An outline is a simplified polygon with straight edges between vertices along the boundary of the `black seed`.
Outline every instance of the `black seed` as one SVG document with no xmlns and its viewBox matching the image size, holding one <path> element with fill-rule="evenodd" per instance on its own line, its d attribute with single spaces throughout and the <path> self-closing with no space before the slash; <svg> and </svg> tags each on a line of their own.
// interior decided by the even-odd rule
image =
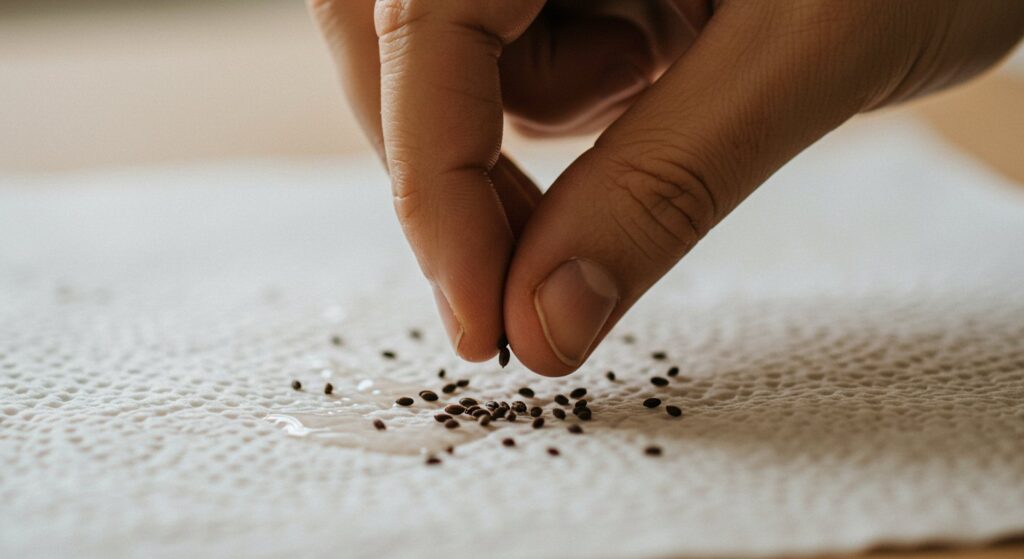
<svg viewBox="0 0 1024 559">
<path fill-rule="evenodd" d="M 396 404 L 400 405 L 401 406 L 411 406 L 414 402 L 413 398 L 407 397 L 401 397 L 396 400 Z"/>
<path fill-rule="evenodd" d="M 454 415 L 459 415 L 465 412 L 465 408 L 457 404 L 450 404 L 444 407 L 444 411 L 449 414 Z"/>
<path fill-rule="evenodd" d="M 330 383 L 326 383 L 324 387 L 324 394 L 329 395 L 333 394 L 333 385 Z"/>
<path fill-rule="evenodd" d="M 492 420 L 490 415 L 484 415 L 480 417 L 478 421 L 479 425 L 486 427 L 490 424 Z"/>
<path fill-rule="evenodd" d="M 573 412 L 578 418 L 582 420 L 587 421 L 591 420 L 592 416 L 592 411 L 588 408 L 583 407 L 579 408 L 575 408 Z"/>
<path fill-rule="evenodd" d="M 467 397 L 462 398 L 458 401 L 461 405 L 468 408 L 479 404 L 475 399 Z"/>
<path fill-rule="evenodd" d="M 667 357 L 667 353 L 663 351 L 656 351 L 651 354 L 651 357 L 656 360 L 665 360 Z"/>
<path fill-rule="evenodd" d="M 442 388 L 442 392 L 448 394 L 452 393 L 457 389 L 457 385 L 453 383 L 451 383 L 446 385 Z"/>
<path fill-rule="evenodd" d="M 498 409 L 494 410 L 492 414 L 493 418 L 498 419 L 504 417 L 508 411 L 508 409 L 503 407 L 499 407 Z"/>
<path fill-rule="evenodd" d="M 373 425 L 377 430 L 382 431 L 386 430 L 386 426 L 384 422 L 380 419 L 376 419 L 373 421 Z"/>
<path fill-rule="evenodd" d="M 381 352 L 381 356 L 387 359 L 395 359 L 397 355 L 394 351 L 389 350 L 385 350 Z"/>
<path fill-rule="evenodd" d="M 506 347 L 502 347 L 499 351 L 498 359 L 499 361 L 499 365 L 503 368 L 508 365 L 511 355 L 510 350 Z"/>
<path fill-rule="evenodd" d="M 499 406 L 507 411 L 511 408 L 510 404 L 505 401 L 501 401 L 503 402 L 500 402 Z"/>
<path fill-rule="evenodd" d="M 578 388 L 571 391 L 569 396 L 573 399 L 580 399 L 587 395 L 587 388 Z"/>
<path fill-rule="evenodd" d="M 431 456 L 426 459 L 425 463 L 428 465 L 438 465 L 442 463 L 442 459 L 432 456 Z"/>
<path fill-rule="evenodd" d="M 673 417 L 678 417 L 682 415 L 682 410 L 676 406 L 670 405 L 665 408 L 668 414 Z"/>
<path fill-rule="evenodd" d="M 444 423 L 453 418 L 449 415 L 443 413 L 439 413 L 434 415 L 434 419 L 438 422 L 440 423 Z"/>
<path fill-rule="evenodd" d="M 499 405 L 499 403 L 495 401 L 489 401 L 484 404 L 484 405 L 487 409 L 492 410 L 492 411 L 498 409 Z"/>
<path fill-rule="evenodd" d="M 479 405 L 475 405 L 467 408 L 466 407 L 465 413 L 468 415 L 473 415 L 478 411 L 482 411 L 482 409 Z"/>
<path fill-rule="evenodd" d="M 302 389 L 302 385 L 300 381 L 296 380 L 293 380 L 291 384 L 292 389 L 298 391 Z"/>
<path fill-rule="evenodd" d="M 518 393 L 523 396 L 529 398 L 533 398 L 535 394 L 533 390 L 531 388 L 527 387 L 523 387 L 518 390 Z"/>
<path fill-rule="evenodd" d="M 457 380 L 456 385 L 461 388 L 464 388 L 469 386 L 470 382 L 468 379 L 461 379 Z"/>
<path fill-rule="evenodd" d="M 542 408 L 538 406 L 534 406 L 536 407 L 531 408 L 529 413 L 532 417 L 536 418 L 541 416 L 543 412 Z"/>
<path fill-rule="evenodd" d="M 654 385 L 659 387 L 663 387 L 669 385 L 669 381 L 662 377 L 655 376 L 650 379 L 650 382 Z"/>
<path fill-rule="evenodd" d="M 490 416 L 491 414 L 485 409 L 477 407 L 475 410 L 466 412 L 476 418 L 478 418 L 485 415 Z"/>
<path fill-rule="evenodd" d="M 502 442 L 503 446 L 507 447 L 511 447 L 515 446 L 515 443 L 514 439 L 510 438 L 506 438 L 502 440 Z"/>
<path fill-rule="evenodd" d="M 616 379 L 616 374 L 612 371 L 608 371 L 605 376 L 609 381 L 613 381 L 613 383 Z"/>
<path fill-rule="evenodd" d="M 449 429 L 453 429 L 458 428 L 460 424 L 457 420 L 453 419 L 450 419 L 445 422 L 445 427 Z"/>
<path fill-rule="evenodd" d="M 622 341 L 627 344 L 633 344 L 637 341 L 636 340 L 635 336 L 631 334 L 627 334 L 622 337 Z"/>
<path fill-rule="evenodd" d="M 554 402 L 560 405 L 564 406 L 569 404 L 569 399 L 565 396 L 561 394 L 559 394 L 554 397 Z"/>
<path fill-rule="evenodd" d="M 661 400 L 657 398 L 652 398 L 644 399 L 643 405 L 648 408 L 655 408 L 661 405 Z"/>
<path fill-rule="evenodd" d="M 531 426 L 535 429 L 539 429 L 543 427 L 545 422 L 544 418 L 540 417 L 536 417 L 533 421 Z"/>
<path fill-rule="evenodd" d="M 576 401 L 573 407 L 576 408 L 583 408 L 588 406 L 588 401 L 584 399 L 583 399 Z"/>
<path fill-rule="evenodd" d="M 667 376 L 672 377 L 676 377 L 679 373 L 679 367 L 675 366 L 672 366 L 667 372 Z"/>
<path fill-rule="evenodd" d="M 662 453 L 662 449 L 658 446 L 652 446 L 647 447 L 644 451 L 646 455 L 653 456 L 660 456 Z"/>
<path fill-rule="evenodd" d="M 454 447 L 452 446 L 447 446 L 445 450 L 449 455 L 454 454 Z"/>
<path fill-rule="evenodd" d="M 581 434 L 584 432 L 582 427 L 579 425 L 573 424 L 575 425 L 571 425 L 567 428 L 570 433 L 575 434 Z"/>
<path fill-rule="evenodd" d="M 511 422 L 515 422 L 517 418 L 517 416 L 515 412 L 509 412 L 506 417 L 507 421 Z"/>
<path fill-rule="evenodd" d="M 444 368 L 440 368 L 437 375 L 440 378 L 444 378 L 446 374 L 446 370 Z"/>
<path fill-rule="evenodd" d="M 417 329 L 411 329 L 409 332 L 410 339 L 411 338 L 416 340 L 420 340 L 422 337 L 422 333 Z"/>
<path fill-rule="evenodd" d="M 565 419 L 566 415 L 565 411 L 560 408 L 556 408 L 552 410 L 552 415 L 557 418 L 560 419 Z"/>
<path fill-rule="evenodd" d="M 439 397 L 435 392 L 428 390 L 424 390 L 419 393 L 419 395 L 422 399 L 428 402 L 437 401 Z"/>
<path fill-rule="evenodd" d="M 334 335 L 336 336 L 332 336 L 330 340 L 333 345 L 337 346 L 341 346 L 343 343 L 342 339 L 340 336 Z"/>
<path fill-rule="evenodd" d="M 510 408 L 518 413 L 524 414 L 527 413 L 527 407 L 525 402 L 520 401 L 514 401 Z"/>
</svg>

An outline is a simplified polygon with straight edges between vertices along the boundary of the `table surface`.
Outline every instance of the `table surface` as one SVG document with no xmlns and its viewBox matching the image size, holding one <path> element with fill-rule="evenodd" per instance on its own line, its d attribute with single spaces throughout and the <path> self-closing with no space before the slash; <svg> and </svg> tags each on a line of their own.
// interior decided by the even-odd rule
<svg viewBox="0 0 1024 559">
<path fill-rule="evenodd" d="M 0 173 L 69 170 L 98 166 L 156 164 L 173 161 L 249 157 L 326 155 L 367 149 L 340 96 L 330 61 L 300 3 L 217 4 L 186 3 L 183 7 L 127 11 L 26 14 L 0 17 L 0 107 L 0 129 L 16 131 L 0 136 Z M 1024 140 L 1024 77 L 995 72 L 960 88 L 891 111 L 913 111 L 948 141 L 1004 176 L 1024 185 L 1024 159 L 1019 156 Z M 1024 541 L 1020 538 L 981 548 L 940 548 L 874 551 L 857 557 L 917 559 L 1003 559 L 1024 557 Z M 873 118 L 886 118 L 884 112 L 859 118 L 852 126 L 870 126 Z"/>
</svg>

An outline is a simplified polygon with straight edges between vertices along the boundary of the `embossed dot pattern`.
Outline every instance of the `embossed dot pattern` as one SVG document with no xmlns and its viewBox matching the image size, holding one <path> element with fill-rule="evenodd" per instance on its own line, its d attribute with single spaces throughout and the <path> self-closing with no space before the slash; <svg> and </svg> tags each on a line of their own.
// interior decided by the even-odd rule
<svg viewBox="0 0 1024 559">
<path fill-rule="evenodd" d="M 453 358 L 425 287 L 389 213 L 385 181 L 372 162 L 248 165 L 0 180 L 0 528 L 0 557 L 137 555 L 161 557 L 430 557 L 484 550 L 493 557 L 743 556 L 851 551 L 879 543 L 978 542 L 1024 531 L 1024 257 L 1024 202 L 898 121 L 886 135 L 831 137 L 784 170 L 700 246 L 625 319 L 579 373 L 564 379 L 538 378 L 518 365 L 466 364 Z M 298 409 L 325 412 L 342 407 L 345 393 L 368 377 L 434 389 L 454 379 L 470 378 L 470 386 L 437 402 L 507 397 L 528 384 L 547 411 L 555 395 L 585 386 L 594 418 L 578 436 L 550 416 L 543 430 L 496 420 L 483 438 L 469 437 L 438 465 L 425 466 L 423 457 L 372 452 L 289 435 L 266 416 Z M 381 437 L 418 422 L 440 430 L 414 391 L 415 403 Z M 664 388 L 649 383 L 673 365 L 681 370 Z M 656 395 L 664 405 L 648 410 L 640 402 Z M 684 410 L 680 419 L 664 413 L 669 403 Z M 539 165 L 540 176 L 550 178 L 557 165 Z M 663 449 L 659 457 L 644 455 L 648 445 Z"/>
</svg>

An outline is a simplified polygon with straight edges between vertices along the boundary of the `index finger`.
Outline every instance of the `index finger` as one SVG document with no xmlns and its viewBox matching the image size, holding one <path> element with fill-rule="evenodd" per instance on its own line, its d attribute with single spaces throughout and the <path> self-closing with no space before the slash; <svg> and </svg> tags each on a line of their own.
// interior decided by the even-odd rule
<svg viewBox="0 0 1024 559">
<path fill-rule="evenodd" d="M 381 81 L 381 115 L 385 152 L 391 177 L 396 211 L 425 276 L 431 283 L 455 350 L 466 359 L 483 360 L 494 356 L 503 330 L 502 302 L 505 276 L 515 240 L 490 174 L 499 157 L 502 129 L 502 113 L 498 61 L 502 46 L 523 32 L 544 4 L 538 0 L 522 0 L 514 2 L 486 3 L 457 1 L 433 3 L 386 1 L 376 3 L 374 18 L 379 41 Z"/>
</svg>

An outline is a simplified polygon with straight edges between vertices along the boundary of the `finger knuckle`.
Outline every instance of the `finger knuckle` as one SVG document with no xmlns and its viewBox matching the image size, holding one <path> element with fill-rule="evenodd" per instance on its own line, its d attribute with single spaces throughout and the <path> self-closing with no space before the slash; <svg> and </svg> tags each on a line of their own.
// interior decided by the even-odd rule
<svg viewBox="0 0 1024 559">
<path fill-rule="evenodd" d="M 627 229 L 630 237 L 647 252 L 662 256 L 680 257 L 692 248 L 715 224 L 717 211 L 714 193 L 694 165 L 680 163 L 678 158 L 661 155 L 664 150 L 652 150 L 639 156 L 625 157 L 609 156 L 611 178 L 607 183 L 620 227 Z"/>
</svg>

